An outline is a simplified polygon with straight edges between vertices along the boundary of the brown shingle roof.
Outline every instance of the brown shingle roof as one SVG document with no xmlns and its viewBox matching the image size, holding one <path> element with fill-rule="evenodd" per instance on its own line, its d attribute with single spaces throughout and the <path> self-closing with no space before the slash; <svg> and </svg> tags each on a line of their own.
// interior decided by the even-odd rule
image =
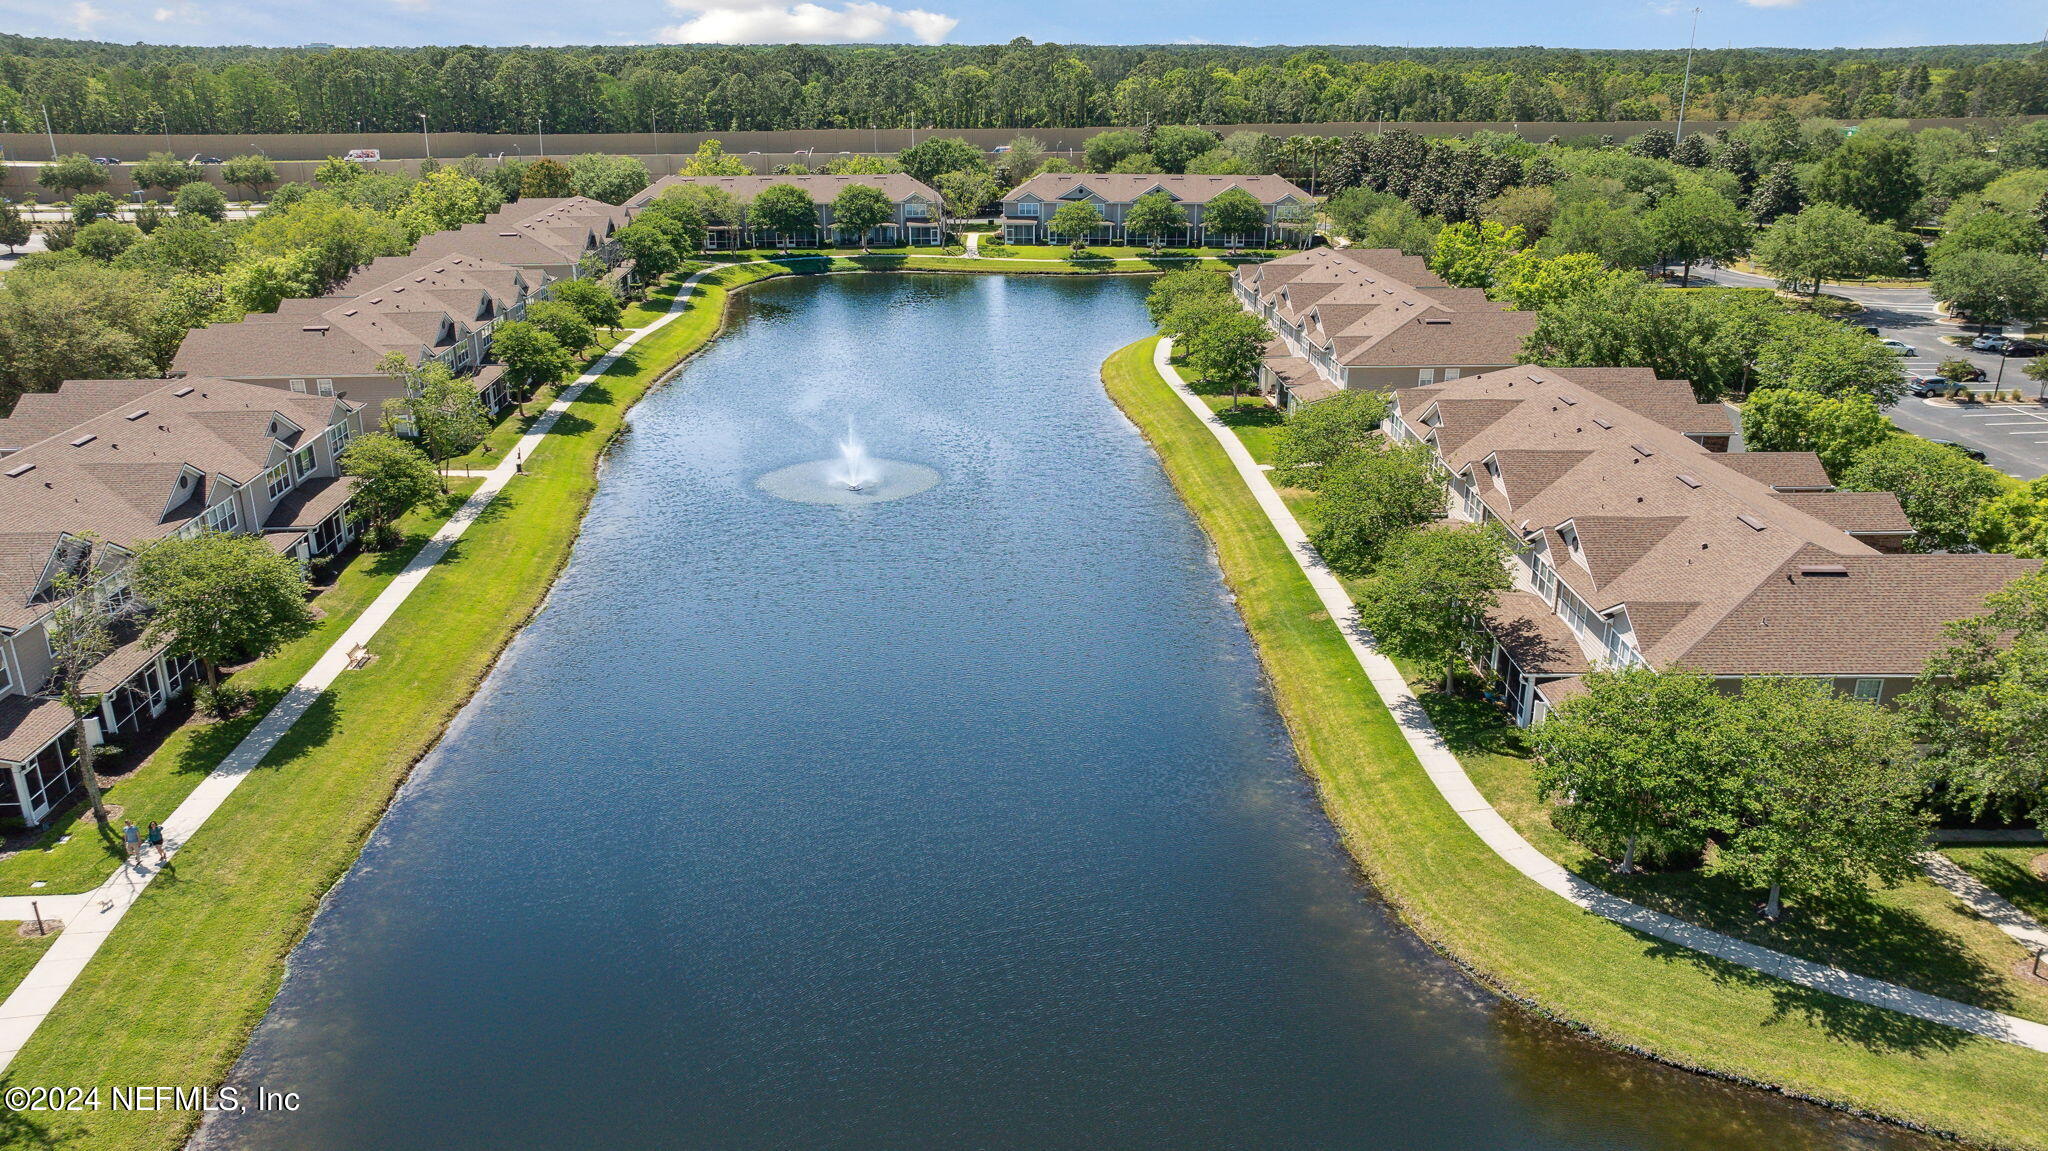
<svg viewBox="0 0 2048 1151">
<path fill-rule="evenodd" d="M 1914 530 L 1903 510 L 1897 495 L 1891 492 L 1800 492 L 1778 494 L 1779 501 L 1807 512 L 1848 532 L 1867 534 L 1907 534 Z"/>
<path fill-rule="evenodd" d="M 671 188 L 696 185 L 721 189 L 743 202 L 750 201 L 766 188 L 778 184 L 792 185 L 805 191 L 816 205 L 828 205 L 848 186 L 878 187 L 891 201 L 899 203 L 915 196 L 935 205 L 941 202 L 939 192 L 903 172 L 882 174 L 813 175 L 665 176 L 626 202 L 633 208 L 643 207 Z"/>
<path fill-rule="evenodd" d="M 1204 204 L 1225 191 L 1240 188 L 1268 207 L 1290 199 L 1305 204 L 1313 198 L 1302 189 L 1278 175 L 1205 175 L 1105 173 L 1038 173 L 1003 197 L 1010 202 L 1028 196 L 1044 201 L 1058 201 L 1079 189 L 1092 192 L 1108 203 L 1128 203 L 1153 190 L 1163 190 L 1183 204 Z"/>
</svg>

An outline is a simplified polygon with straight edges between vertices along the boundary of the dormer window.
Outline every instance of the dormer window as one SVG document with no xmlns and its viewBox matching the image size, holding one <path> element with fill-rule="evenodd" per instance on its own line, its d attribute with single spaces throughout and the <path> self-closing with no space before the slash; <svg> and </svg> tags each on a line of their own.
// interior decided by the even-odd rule
<svg viewBox="0 0 2048 1151">
<path fill-rule="evenodd" d="M 1489 456 L 1484 462 L 1485 470 L 1496 488 L 1503 488 L 1500 469 L 1497 459 Z"/>
<path fill-rule="evenodd" d="M 1580 540 L 1575 528 L 1571 525 L 1567 524 L 1558 528 L 1559 537 L 1574 559 L 1582 561 L 1582 557 Z"/>
</svg>

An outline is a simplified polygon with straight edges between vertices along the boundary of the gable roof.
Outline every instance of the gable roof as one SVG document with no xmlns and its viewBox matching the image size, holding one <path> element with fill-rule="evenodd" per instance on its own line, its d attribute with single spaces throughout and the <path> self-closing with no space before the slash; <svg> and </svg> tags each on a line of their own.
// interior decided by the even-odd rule
<svg viewBox="0 0 2048 1151">
<path fill-rule="evenodd" d="M 1183 204 L 1203 205 L 1227 190 L 1241 189 L 1268 207 L 1290 200 L 1305 203 L 1312 199 L 1306 191 L 1278 175 L 1205 175 L 1157 173 L 1039 173 L 1009 192 L 1004 198 L 1011 201 L 1027 197 L 1048 201 L 1065 199 L 1077 192 L 1091 192 L 1108 203 L 1128 203 L 1155 189 L 1165 191 Z"/>
<path fill-rule="evenodd" d="M 768 187 L 781 184 L 792 185 L 806 192 L 815 205 L 828 205 L 848 186 L 878 187 L 891 201 L 900 203 L 914 197 L 936 204 L 942 199 L 937 191 L 905 173 L 880 174 L 845 174 L 710 176 L 666 176 L 656 181 L 626 202 L 633 208 L 644 207 L 670 188 L 695 185 L 719 188 L 743 202 L 750 201 Z"/>
</svg>

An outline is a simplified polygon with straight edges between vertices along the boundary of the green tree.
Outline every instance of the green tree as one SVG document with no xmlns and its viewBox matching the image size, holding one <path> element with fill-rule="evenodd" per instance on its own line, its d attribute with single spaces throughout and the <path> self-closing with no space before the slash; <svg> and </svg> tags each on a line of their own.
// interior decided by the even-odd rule
<svg viewBox="0 0 2048 1151">
<path fill-rule="evenodd" d="M 1213 386 L 1227 382 L 1232 390 L 1233 403 L 1237 402 L 1241 389 L 1255 381 L 1266 344 L 1273 335 L 1259 319 L 1238 310 L 1205 323 L 1186 337 L 1184 346 L 1177 340 L 1176 348 L 1199 378 Z"/>
<path fill-rule="evenodd" d="M 1319 522 L 1311 533 L 1311 540 L 1325 561 L 1341 572 L 1364 573 L 1374 568 L 1395 536 L 1442 516 L 1446 505 L 1447 481 L 1435 466 L 1433 450 L 1422 444 L 1381 442 L 1337 457 L 1317 475 Z"/>
<path fill-rule="evenodd" d="M 1767 890 L 1763 914 L 1774 921 L 1781 914 L 1781 893 L 1787 887 L 1827 899 L 1857 893 L 1873 878 L 1892 885 L 1914 875 L 1928 822 L 1917 806 L 1923 791 L 1909 729 L 1901 715 L 1875 704 L 1836 695 L 1828 681 L 1787 677 L 1749 679 L 1728 705 L 1730 737 L 1741 772 L 1711 870 Z"/>
<path fill-rule="evenodd" d="M 1266 208 L 1252 194 L 1240 188 L 1231 188 L 1211 198 L 1203 208 L 1201 221 L 1206 243 L 1212 243 L 1218 235 L 1233 241 L 1261 242 L 1267 220 Z"/>
<path fill-rule="evenodd" d="M 1183 298 L 1157 325 L 1161 335 L 1183 342 L 1183 350 L 1193 346 L 1193 340 L 1196 335 L 1217 322 L 1245 314 L 1231 295 L 1198 295 Z"/>
<path fill-rule="evenodd" d="M 386 425 L 407 432 L 437 465 L 475 448 L 490 431 L 490 419 L 472 380 L 456 377 L 439 361 L 417 366 L 408 364 L 401 353 L 388 353 L 377 366 L 382 374 L 404 381 L 405 395 L 384 402 Z"/>
<path fill-rule="evenodd" d="M 1522 247 L 1523 237 L 1519 230 L 1488 221 L 1449 224 L 1437 233 L 1429 264 L 1429 268 L 1454 286 L 1488 289 L 1511 255 Z"/>
<path fill-rule="evenodd" d="M 130 175 L 136 186 L 143 189 L 173 192 L 184 186 L 204 179 L 203 169 L 197 163 L 181 160 L 167 152 L 153 152 L 143 161 L 132 166 Z"/>
<path fill-rule="evenodd" d="M 544 157 L 534 161 L 526 166 L 521 181 L 519 195 L 521 199 L 547 199 L 567 197 L 574 194 L 574 175 L 568 167 L 556 160 Z"/>
<path fill-rule="evenodd" d="M 1916 534 L 1911 546 L 1917 551 L 1953 551 L 1970 549 L 1972 519 L 1978 509 L 2003 491 L 2003 483 L 1996 471 L 1951 449 L 1916 436 L 1897 434 L 1860 452 L 1840 478 L 1839 485 L 1843 490 L 1895 493 Z"/>
<path fill-rule="evenodd" d="M 1937 263 L 1948 254 L 1968 251 L 2000 252 L 2012 255 L 2037 257 L 2048 240 L 2037 222 L 2022 215 L 1983 205 L 1975 210 L 1958 209 L 1950 213 L 1940 239 L 1930 252 L 1930 261 Z"/>
<path fill-rule="evenodd" d="M 2048 266 L 2038 257 L 2013 255 L 1992 251 L 1948 251 L 1932 263 L 1932 293 L 1954 311 L 1973 320 L 1980 332 L 2011 319 L 2027 323 L 2048 314 Z"/>
<path fill-rule="evenodd" d="M 131 603 L 118 603 L 109 597 L 112 573 L 107 569 L 104 544 L 87 534 L 64 554 L 64 568 L 50 581 L 52 606 L 44 630 L 50 657 L 48 680 L 41 693 L 64 704 L 73 716 L 72 735 L 78 757 L 77 767 L 97 823 L 109 823 L 95 764 L 96 747 L 88 734 L 86 719 L 100 715 L 101 695 L 90 688 L 90 673 L 115 649 L 113 623 L 133 614 Z"/>
<path fill-rule="evenodd" d="M 1818 454 L 1830 477 L 1844 476 L 1862 453 L 1891 437 L 1895 430 L 1870 397 L 1863 395 L 1828 396 L 1818 392 L 1788 388 L 1765 388 L 1752 393 L 1742 408 L 1742 432 L 1745 446 L 1752 451 L 1809 451 Z"/>
<path fill-rule="evenodd" d="M 263 155 L 245 155 L 229 158 L 221 167 L 221 178 L 228 186 L 243 189 L 249 199 L 254 199 L 266 188 L 279 182 L 275 164 Z"/>
<path fill-rule="evenodd" d="M 999 200 L 1004 190 L 1003 184 L 992 174 L 986 171 L 969 169 L 940 174 L 937 187 L 941 194 L 943 205 L 949 218 L 957 219 L 979 216 L 985 208 Z"/>
<path fill-rule="evenodd" d="M 336 156 L 328 156 L 320 164 L 315 173 L 314 179 L 317 184 L 330 189 L 343 187 L 353 183 L 370 174 L 370 170 L 358 163 Z"/>
<path fill-rule="evenodd" d="M 39 167 L 36 179 L 37 184 L 58 194 L 74 194 L 84 191 L 103 188 L 110 182 L 110 176 L 105 167 L 80 154 L 70 154 Z"/>
<path fill-rule="evenodd" d="M 1703 845 L 1717 813 L 1727 807 L 1729 782 L 1737 770 L 1725 737 L 1725 697 L 1707 676 L 1682 670 L 1659 672 L 1643 667 L 1595 670 L 1583 678 L 1585 693 L 1564 703 L 1530 731 L 1538 796 L 1549 802 L 1569 801 L 1568 818 L 1562 810 L 1557 817 L 1576 839 L 1610 856 L 1620 848 L 1614 872 L 1633 873 L 1639 845 L 1645 835 L 1667 837 L 1688 845 Z"/>
<path fill-rule="evenodd" d="M 864 250 L 869 247 L 873 231 L 893 218 L 895 207 L 887 195 L 875 186 L 863 184 L 849 184 L 840 190 L 834 198 L 832 206 L 834 230 L 853 232 Z"/>
<path fill-rule="evenodd" d="M 617 205 L 644 189 L 652 180 L 646 164 L 636 157 L 612 154 L 593 153 L 575 157 L 568 162 L 575 194 Z"/>
<path fill-rule="evenodd" d="M 1759 345 L 1755 358 L 1758 387 L 1799 389 L 1831 396 L 1867 395 L 1883 408 L 1896 403 L 1906 385 L 1899 357 L 1868 333 L 1810 313 L 1792 313 L 1773 319 L 1770 336 Z"/>
<path fill-rule="evenodd" d="M 750 174 L 750 169 L 741 158 L 727 154 L 717 139 L 707 139 L 699 145 L 693 156 L 684 162 L 679 173 L 685 176 L 733 176 Z"/>
<path fill-rule="evenodd" d="M 1045 148 L 1041 141 L 1029 135 L 1021 135 L 1009 141 L 1008 151 L 996 157 L 997 173 L 1005 188 L 1017 186 L 1036 173 L 1045 155 Z"/>
<path fill-rule="evenodd" d="M 410 509 L 434 497 L 441 489 L 440 479 L 428 457 L 412 444 L 388 433 L 376 432 L 355 438 L 341 454 L 340 470 L 357 481 L 349 499 L 349 520 L 361 526 L 371 547 L 389 548 L 396 540 L 391 526 Z"/>
<path fill-rule="evenodd" d="M 33 233 L 32 227 L 21 211 L 12 202 L 0 202 L 0 245 L 5 245 L 9 254 L 13 254 L 18 247 L 28 242 Z"/>
<path fill-rule="evenodd" d="M 185 184 L 177 189 L 173 198 L 173 205 L 180 216 L 192 217 L 218 222 L 226 218 L 227 204 L 225 195 L 211 184 L 200 181 Z"/>
<path fill-rule="evenodd" d="M 240 235 L 239 246 L 245 257 L 280 256 L 294 260 L 312 279 L 315 290 L 324 290 L 343 281 L 356 269 L 380 256 L 402 254 L 410 250 L 415 239 L 403 224 L 384 213 L 346 201 L 330 191 L 316 191 L 277 211 L 271 211 L 252 221 Z"/>
<path fill-rule="evenodd" d="M 552 336 L 565 348 L 574 353 L 580 351 L 595 341 L 595 329 L 579 309 L 566 301 L 551 299 L 528 304 L 525 314 L 525 322 Z"/>
<path fill-rule="evenodd" d="M 2003 806 L 2038 821 L 2048 817 L 2048 568 L 2022 576 L 1988 598 L 1982 615 L 1946 624 L 1950 646 L 1932 656 L 1903 704 L 1919 739 L 1928 750 L 1928 767 L 1950 793 L 1986 811 Z"/>
<path fill-rule="evenodd" d="M 1092 201 L 1083 200 L 1060 204 L 1045 227 L 1051 235 L 1069 240 L 1076 249 L 1084 247 L 1088 238 L 1100 229 L 1105 222 L 1101 212 Z"/>
<path fill-rule="evenodd" d="M 1974 543 L 1983 550 L 2034 558 L 2048 558 L 2048 476 L 2009 489 L 1980 505 L 1971 517 L 1971 536 Z"/>
<path fill-rule="evenodd" d="M 1127 211 L 1123 224 L 1126 236 L 1144 236 L 1155 249 L 1162 237 L 1185 229 L 1188 224 L 1186 213 L 1171 195 L 1162 190 L 1154 190 L 1138 197 Z"/>
<path fill-rule="evenodd" d="M 1191 298 L 1201 296 L 1219 296 L 1229 300 L 1231 292 L 1230 281 L 1226 274 L 1194 267 L 1187 267 L 1168 272 L 1155 279 L 1146 299 L 1148 313 L 1156 328 L 1177 308 Z"/>
<path fill-rule="evenodd" d="M 942 173 L 966 170 L 986 171 L 987 163 L 981 149 L 958 137 L 931 137 L 898 154 L 897 160 L 903 171 L 922 183 L 933 185 Z"/>
<path fill-rule="evenodd" d="M 71 222 L 81 228 L 98 220 L 117 218 L 118 202 L 109 194 L 102 192 L 84 192 L 74 199 L 70 215 Z"/>
<path fill-rule="evenodd" d="M 1664 258 L 1681 262 L 1681 286 L 1688 286 L 1691 267 L 1697 261 L 1725 261 L 1746 250 L 1751 236 L 1750 223 L 1732 201 L 1707 187 L 1696 187 L 1665 198 L 1643 216 L 1643 228 Z"/>
<path fill-rule="evenodd" d="M 623 322 L 623 311 L 619 297 L 608 287 L 594 279 L 561 280 L 550 288 L 550 298 L 553 302 L 573 308 L 592 328 L 618 329 Z"/>
<path fill-rule="evenodd" d="M 1580 252 L 1546 258 L 1531 249 L 1512 254 L 1497 270 L 1488 295 L 1508 304 L 1516 310 L 1537 311 L 1553 306 L 1561 306 L 1573 299 L 1611 284 L 1628 285 L 1642 282 L 1640 274 L 1610 267 L 1595 255 Z"/>
<path fill-rule="evenodd" d="M 274 313 L 284 299 L 311 296 L 318 290 L 318 280 L 308 261 L 302 257 L 275 255 L 240 259 L 223 276 L 221 290 L 223 303 L 241 313 Z"/>
<path fill-rule="evenodd" d="M 1146 151 L 1144 133 L 1129 129 L 1114 129 L 1093 135 L 1083 142 L 1083 151 L 1089 171 L 1108 172 L 1127 157 Z"/>
<path fill-rule="evenodd" d="M 1753 262 L 1794 290 L 1808 284 L 1816 298 L 1827 280 L 1873 275 L 1896 270 L 1902 263 L 1903 249 L 1896 231 L 1870 222 L 1853 210 L 1829 204 L 1816 204 L 1777 221 L 1764 231 L 1753 248 Z"/>
<path fill-rule="evenodd" d="M 433 172 L 412 185 L 403 204 L 393 213 L 412 235 L 422 236 L 482 221 L 504 203 L 495 187 L 451 167 Z"/>
<path fill-rule="evenodd" d="M 1167 125 L 1155 128 L 1150 133 L 1143 151 L 1152 155 L 1159 166 L 1156 170 L 1171 173 L 1184 173 L 1195 159 L 1217 148 L 1221 140 L 1216 134 L 1205 129 L 1187 126 Z"/>
<path fill-rule="evenodd" d="M 64 267 L 40 268 L 19 267 L 0 278 L 0 403 L 11 408 L 15 396 L 25 391 L 50 391 L 66 379 L 107 379 L 155 376 L 161 369 L 152 340 L 164 308 L 163 289 L 144 273 L 83 261 Z"/>
<path fill-rule="evenodd" d="M 818 213 L 809 193 L 799 187 L 785 183 L 771 185 L 761 190 L 747 206 L 747 221 L 757 235 L 764 231 L 775 237 L 778 242 L 786 242 L 790 234 L 815 230 L 818 225 Z"/>
<path fill-rule="evenodd" d="M 139 230 L 132 225 L 110 219 L 101 219 L 80 229 L 74 242 L 75 249 L 84 257 L 104 263 L 110 263 L 142 238 Z"/>
<path fill-rule="evenodd" d="M 1349 455 L 1360 450 L 1376 450 L 1381 438 L 1377 430 L 1392 408 L 1387 393 L 1369 389 L 1343 390 L 1315 403 L 1298 406 L 1287 413 L 1285 425 L 1278 438 L 1273 463 L 1276 471 L 1284 473 L 1287 484 L 1312 489 L 1320 488 L 1324 474 L 1332 474 Z"/>
<path fill-rule="evenodd" d="M 1451 690 L 1458 665 L 1468 659 L 1484 635 L 1472 623 L 1497 607 L 1499 594 L 1513 587 L 1505 564 L 1510 552 L 1508 540 L 1496 524 L 1439 524 L 1413 528 L 1388 541 L 1364 597 L 1359 602 L 1359 621 L 1371 635 L 1375 646 L 1394 659 L 1443 673 L 1446 693 Z"/>
<path fill-rule="evenodd" d="M 1858 132 L 1822 159 L 1805 180 L 1807 192 L 1816 201 L 1839 205 L 1873 219 L 1894 224 L 1905 224 L 1923 193 L 1923 184 L 1914 161 L 1912 143 L 1902 135 L 1886 132 Z"/>
<path fill-rule="evenodd" d="M 163 537 L 139 547 L 129 569 L 132 592 L 150 611 L 143 641 L 167 644 L 171 653 L 199 660 L 209 686 L 218 688 L 220 665 L 270 654 L 310 630 L 315 620 L 307 604 L 308 584 L 304 566 L 293 557 L 275 551 L 258 536 L 206 532 L 193 538 Z"/>
<path fill-rule="evenodd" d="M 649 283 L 676 270 L 682 263 L 684 253 L 678 250 L 677 238 L 671 231 L 646 220 L 636 220 L 614 234 L 619 246 L 633 262 L 635 273 Z M 685 240 L 692 252 L 702 245 L 705 235 L 701 227 L 695 232 L 693 240 Z"/>
<path fill-rule="evenodd" d="M 565 377 L 574 366 L 574 356 L 551 335 L 524 321 L 513 321 L 498 325 L 492 333 L 491 355 L 506 367 L 505 377 L 517 395 L 528 398 L 539 386 L 556 382 Z"/>
</svg>

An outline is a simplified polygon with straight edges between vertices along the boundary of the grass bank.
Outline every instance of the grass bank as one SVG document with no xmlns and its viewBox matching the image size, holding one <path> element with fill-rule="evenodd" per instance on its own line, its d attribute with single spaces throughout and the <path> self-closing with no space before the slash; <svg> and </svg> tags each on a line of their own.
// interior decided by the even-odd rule
<svg viewBox="0 0 2048 1151">
<path fill-rule="evenodd" d="M 695 307 L 623 356 L 570 407 L 535 456 L 371 642 L 372 664 L 342 676 L 239 788 L 139 901 L 8 1071 L 9 1084 L 217 1083 L 224 1077 L 275 993 L 285 962 L 328 888 L 346 872 L 401 781 L 476 687 L 498 654 L 540 603 L 570 552 L 596 481 L 596 462 L 635 399 L 716 332 L 728 285 L 701 286 Z M 182 1143 L 199 1116 L 180 1112 L 8 1115 L 4 1145 L 164 1149 Z M 735 268 L 723 276 L 742 282 L 772 273 Z"/>
<path fill-rule="evenodd" d="M 1293 559 L 1208 430 L 1187 410 L 1152 367 L 1153 339 L 1120 350 L 1103 367 L 1104 386 L 1152 442 L 1181 496 L 1210 534 L 1300 756 L 1342 838 L 1365 872 L 1419 933 L 1506 995 L 1616 1044 L 1672 1063 L 1777 1087 L 1789 1093 L 1990 1144 L 2026 1148 L 2048 1148 L 2048 1057 L 1778 981 L 1639 934 L 1587 914 L 1528 881 L 1484 845 L 1440 798 Z"/>
</svg>

